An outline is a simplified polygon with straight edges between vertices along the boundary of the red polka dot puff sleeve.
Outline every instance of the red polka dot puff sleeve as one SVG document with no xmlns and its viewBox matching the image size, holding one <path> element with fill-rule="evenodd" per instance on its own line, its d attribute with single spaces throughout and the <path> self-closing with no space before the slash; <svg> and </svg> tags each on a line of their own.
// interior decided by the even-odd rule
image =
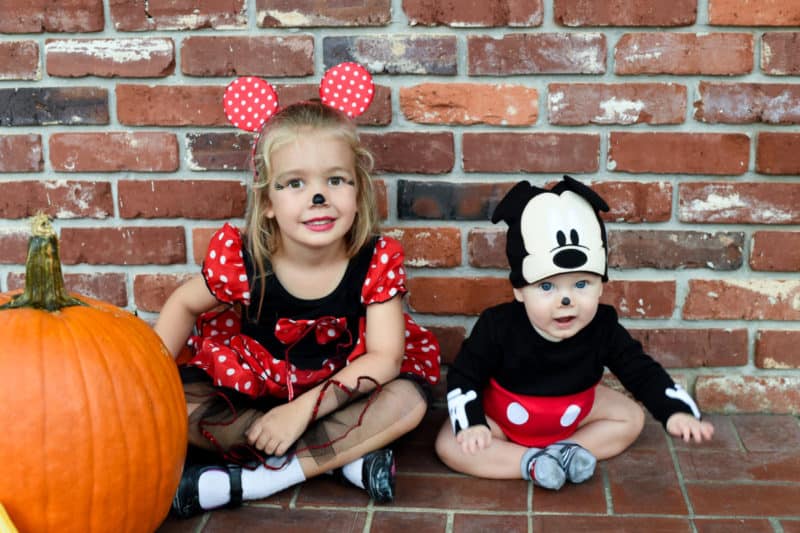
<svg viewBox="0 0 800 533">
<path fill-rule="evenodd" d="M 376 241 L 374 254 L 362 288 L 362 300 L 365 305 L 384 302 L 399 294 L 403 294 L 408 291 L 405 286 L 406 274 L 403 266 L 404 254 L 401 244 L 397 240 L 383 236 Z"/>
<path fill-rule="evenodd" d="M 227 222 L 222 228 L 215 232 L 210 241 L 206 255 L 203 262 L 202 272 L 210 292 L 219 300 L 226 303 L 236 303 L 240 302 L 246 305 L 250 302 L 250 290 L 242 253 L 242 237 L 240 231 Z"/>
</svg>

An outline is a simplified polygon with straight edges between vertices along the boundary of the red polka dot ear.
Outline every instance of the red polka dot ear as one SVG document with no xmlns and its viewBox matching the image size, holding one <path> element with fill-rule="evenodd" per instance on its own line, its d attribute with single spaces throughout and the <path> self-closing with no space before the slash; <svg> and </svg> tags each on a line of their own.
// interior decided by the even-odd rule
<svg viewBox="0 0 800 533">
<path fill-rule="evenodd" d="M 320 96 L 323 103 L 338 110 L 342 111 L 352 118 L 356 117 L 364 113 L 372 101 L 374 94 L 374 86 L 372 78 L 365 68 L 354 62 L 345 62 L 330 68 L 324 75 L 320 84 Z"/>
<path fill-rule="evenodd" d="M 276 92 L 268 82 L 256 77 L 241 77 L 230 83 L 226 89 L 223 102 L 224 110 L 229 121 L 239 129 L 252 132 L 259 132 L 262 126 L 276 111 L 278 107 L 278 101 Z"/>
</svg>

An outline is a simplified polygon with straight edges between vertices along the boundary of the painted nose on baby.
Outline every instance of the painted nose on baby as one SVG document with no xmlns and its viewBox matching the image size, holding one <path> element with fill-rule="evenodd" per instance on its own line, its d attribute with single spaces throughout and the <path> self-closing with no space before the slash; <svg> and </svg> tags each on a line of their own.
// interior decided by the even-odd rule
<svg viewBox="0 0 800 533">
<path fill-rule="evenodd" d="M 313 196 L 312 200 L 312 204 L 315 205 L 324 205 L 325 203 L 325 199 L 323 195 L 319 193 L 317 193 Z"/>
<path fill-rule="evenodd" d="M 561 305 L 565 306 L 569 306 L 571 302 L 570 298 L 565 296 L 566 297 L 562 297 L 561 301 Z"/>
</svg>

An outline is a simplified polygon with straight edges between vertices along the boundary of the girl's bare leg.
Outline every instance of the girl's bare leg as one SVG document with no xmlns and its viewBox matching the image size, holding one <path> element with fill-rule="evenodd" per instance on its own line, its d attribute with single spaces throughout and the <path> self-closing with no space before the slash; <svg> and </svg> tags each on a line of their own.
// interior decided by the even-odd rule
<svg viewBox="0 0 800 533">
<path fill-rule="evenodd" d="M 424 416 L 427 406 L 423 393 L 417 384 L 407 379 L 397 379 L 384 385 L 365 412 L 363 410 L 369 398 L 362 398 L 312 424 L 299 440 L 296 447 L 298 460 L 307 479 L 344 465 L 361 457 L 370 452 L 384 447 L 416 427 Z M 329 446 L 314 448 L 320 444 L 325 444 L 340 436 L 356 424 L 363 411 L 364 416 L 359 426 L 351 430 L 345 437 Z"/>
</svg>

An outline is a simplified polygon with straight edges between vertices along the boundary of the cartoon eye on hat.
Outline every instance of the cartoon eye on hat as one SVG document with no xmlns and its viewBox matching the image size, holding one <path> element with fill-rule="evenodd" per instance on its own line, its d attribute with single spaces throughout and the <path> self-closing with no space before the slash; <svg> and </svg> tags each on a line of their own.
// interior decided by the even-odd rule
<svg viewBox="0 0 800 533">
<path fill-rule="evenodd" d="M 598 212 L 610 209 L 604 200 L 591 189 L 568 176 L 564 176 L 563 180 L 548 190 L 529 185 L 527 180 L 516 184 L 506 195 L 497 206 L 492 217 L 493 224 L 502 220 L 508 223 L 506 252 L 511 269 L 510 279 L 514 287 L 519 288 L 557 274 L 569 272 L 589 272 L 597 274 L 607 281 L 607 247 L 605 227 Z"/>
</svg>

